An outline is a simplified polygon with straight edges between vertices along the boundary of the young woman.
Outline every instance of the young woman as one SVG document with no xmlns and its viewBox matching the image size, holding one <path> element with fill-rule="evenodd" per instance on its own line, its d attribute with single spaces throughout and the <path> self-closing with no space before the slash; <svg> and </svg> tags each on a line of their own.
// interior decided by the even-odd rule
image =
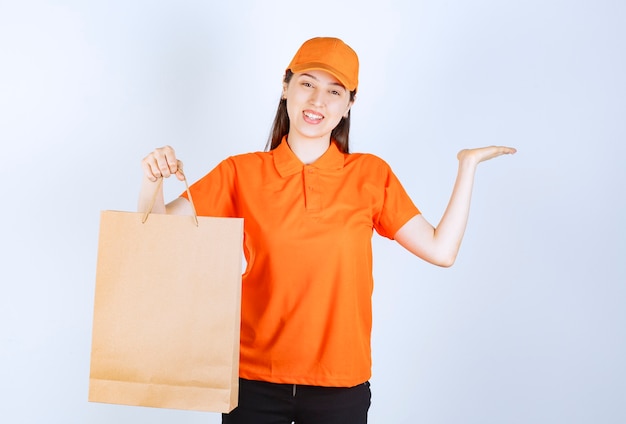
<svg viewBox="0 0 626 424">
<path fill-rule="evenodd" d="M 372 230 L 397 242 L 420 258 L 439 266 L 451 266 L 455 261 L 467 223 L 475 171 L 480 162 L 505 154 L 516 153 L 514 148 L 493 146 L 458 152 L 458 174 L 449 203 L 439 224 L 435 228 L 425 220 L 387 164 L 375 155 L 349 153 L 350 110 L 354 102 L 358 84 L 358 56 L 347 44 L 337 38 L 313 38 L 302 45 L 287 68 L 284 79 L 281 98 L 266 151 L 229 157 L 190 187 L 198 215 L 244 217 L 244 249 L 247 265 L 243 278 L 239 406 L 232 413 L 223 415 L 223 423 L 366 423 L 370 400 L 371 350 Z M 175 175 L 182 180 L 182 164 L 171 147 L 167 146 L 151 152 L 142 162 L 144 176 L 139 201 L 140 212 L 147 208 L 159 178 Z M 160 192 L 153 212 L 191 215 L 191 207 L 185 194 L 166 205 Z"/>
</svg>

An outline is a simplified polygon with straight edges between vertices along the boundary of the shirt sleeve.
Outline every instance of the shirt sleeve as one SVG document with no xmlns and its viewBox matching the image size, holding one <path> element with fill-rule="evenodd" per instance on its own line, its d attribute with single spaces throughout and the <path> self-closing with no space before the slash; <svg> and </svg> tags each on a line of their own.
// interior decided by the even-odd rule
<svg viewBox="0 0 626 424">
<path fill-rule="evenodd" d="M 189 187 L 197 215 L 204 216 L 233 217 L 237 217 L 235 182 L 236 172 L 234 162 L 231 157 L 220 163 L 206 175 L 194 183 Z M 189 200 L 186 191 L 180 195 Z"/>
<path fill-rule="evenodd" d="M 384 185 L 381 190 L 382 202 L 382 206 L 377 216 L 374 221 L 374 228 L 380 235 L 393 240 L 396 233 L 403 225 L 416 215 L 421 213 L 407 193 L 401 183 L 387 163 L 383 162 L 381 181 Z"/>
</svg>

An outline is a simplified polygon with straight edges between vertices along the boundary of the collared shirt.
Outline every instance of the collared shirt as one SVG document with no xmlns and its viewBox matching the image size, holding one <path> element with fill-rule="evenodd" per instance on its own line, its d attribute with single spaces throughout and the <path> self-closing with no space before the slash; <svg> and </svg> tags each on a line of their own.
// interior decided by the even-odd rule
<svg viewBox="0 0 626 424">
<path fill-rule="evenodd" d="M 391 239 L 404 224 L 419 212 L 388 165 L 382 159 L 370 154 L 342 154 L 334 143 L 317 161 L 309 165 L 302 164 L 284 140 L 277 148 L 269 152 L 249 153 L 228 158 L 190 187 L 197 214 L 207 216 L 244 217 L 244 252 L 247 263 L 243 277 L 240 376 L 247 379 L 294 384 L 350 387 L 367 381 L 371 375 L 371 355 L 370 340 L 372 320 L 371 296 L 373 288 L 371 239 L 374 230 Z"/>
</svg>

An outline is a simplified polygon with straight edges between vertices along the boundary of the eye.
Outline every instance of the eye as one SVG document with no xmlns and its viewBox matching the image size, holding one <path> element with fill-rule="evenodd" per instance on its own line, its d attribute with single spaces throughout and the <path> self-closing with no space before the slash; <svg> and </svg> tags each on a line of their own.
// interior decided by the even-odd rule
<svg viewBox="0 0 626 424">
<path fill-rule="evenodd" d="M 302 81 L 302 86 L 307 87 L 313 87 L 312 83 L 308 82 L 309 81 L 304 81 L 303 83 Z"/>
<path fill-rule="evenodd" d="M 341 96 L 342 93 L 340 91 L 336 90 L 332 90 L 330 91 L 332 95 L 337 96 Z"/>
</svg>

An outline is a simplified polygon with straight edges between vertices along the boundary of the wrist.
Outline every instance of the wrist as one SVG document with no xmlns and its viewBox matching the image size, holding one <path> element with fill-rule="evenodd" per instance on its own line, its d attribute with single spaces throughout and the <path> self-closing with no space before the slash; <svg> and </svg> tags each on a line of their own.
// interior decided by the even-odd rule
<svg viewBox="0 0 626 424">
<path fill-rule="evenodd" d="M 463 149 L 457 154 L 457 158 L 459 163 L 459 169 L 472 170 L 476 168 L 479 162 L 474 155 L 470 154 L 470 153 L 467 149 Z"/>
</svg>

